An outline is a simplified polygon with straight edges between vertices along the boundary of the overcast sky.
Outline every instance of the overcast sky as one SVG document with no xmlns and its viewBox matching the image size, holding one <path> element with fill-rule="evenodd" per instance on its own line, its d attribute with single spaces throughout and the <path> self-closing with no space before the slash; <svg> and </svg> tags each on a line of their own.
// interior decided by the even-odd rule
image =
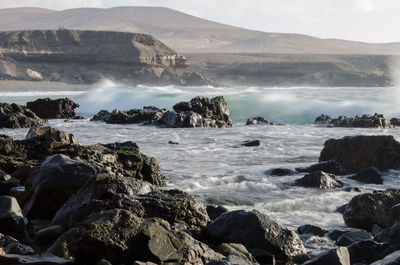
<svg viewBox="0 0 400 265">
<path fill-rule="evenodd" d="M 400 32 L 398 28 L 400 24 L 400 0 L 15 0 L 9 1 L 1 0 L 0 8 L 31 6 L 61 10 L 70 8 L 85 7 L 101 7 L 105 8 L 116 6 L 164 6 L 207 19 L 237 26 L 270 32 L 277 32 L 300 33 L 325 38 L 336 38 L 374 42 L 400 42 Z"/>
</svg>

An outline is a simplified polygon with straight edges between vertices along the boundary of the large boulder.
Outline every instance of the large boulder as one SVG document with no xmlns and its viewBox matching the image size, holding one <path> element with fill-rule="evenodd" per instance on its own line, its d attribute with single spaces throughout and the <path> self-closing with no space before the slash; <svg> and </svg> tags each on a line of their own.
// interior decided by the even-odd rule
<svg viewBox="0 0 400 265">
<path fill-rule="evenodd" d="M 383 184 L 383 174 L 373 167 L 369 167 L 371 168 L 367 168 L 360 171 L 356 174 L 352 176 L 350 176 L 350 178 L 361 182 L 373 184 Z"/>
<path fill-rule="evenodd" d="M 340 116 L 336 119 L 332 119 L 329 123 L 330 128 L 331 127 L 346 127 L 369 128 L 388 128 L 392 127 L 390 121 L 385 118 L 383 114 L 379 114 L 375 113 L 374 115 L 365 114 L 361 115 L 357 115 L 353 117 Z"/>
<path fill-rule="evenodd" d="M 246 122 L 246 125 L 256 125 L 254 124 L 263 125 L 273 125 L 273 123 L 271 123 L 267 120 L 264 119 L 266 118 L 260 117 L 250 117 L 252 118 L 248 118 Z"/>
<path fill-rule="evenodd" d="M 380 191 L 358 195 L 352 198 L 349 203 L 339 208 L 338 211 L 342 213 L 345 222 L 348 226 L 368 230 L 366 231 L 371 231 L 374 224 L 376 224 L 384 228 L 391 226 L 393 222 L 391 215 L 391 208 L 400 202 L 400 189 L 389 189 L 385 191 Z"/>
<path fill-rule="evenodd" d="M 355 243 L 347 247 L 350 255 L 351 264 L 361 263 L 364 264 L 370 264 L 375 261 L 383 258 L 390 253 L 388 253 L 389 244 L 384 244 L 376 242 L 372 240 L 364 240 Z"/>
<path fill-rule="evenodd" d="M 311 260 L 304 263 L 304 265 L 350 265 L 350 256 L 348 251 L 347 248 L 343 247 L 339 247 L 339 248 L 331 250 L 318 256 Z"/>
<path fill-rule="evenodd" d="M 45 127 L 34 127 L 30 128 L 26 136 L 27 141 L 28 140 L 38 138 L 43 139 L 41 140 L 46 140 L 50 143 L 59 144 L 59 145 L 78 144 L 78 142 L 74 135 L 71 134 L 67 132 L 58 130 L 58 129 L 47 126 Z"/>
<path fill-rule="evenodd" d="M 320 162 L 325 161 L 334 160 L 341 164 L 348 172 L 356 172 L 369 167 L 374 167 L 380 170 L 400 169 L 400 143 L 392 136 L 348 136 L 341 139 L 331 139 L 326 141 L 320 155 L 319 160 Z"/>
<path fill-rule="evenodd" d="M 147 107 L 143 107 L 143 109 L 134 109 L 127 111 L 114 110 L 109 115 L 102 110 L 91 119 L 94 120 L 103 120 L 107 123 L 114 124 L 134 124 L 138 123 L 157 124 L 163 115 L 167 110 L 163 109 L 159 109 L 155 107 L 149 106 Z"/>
<path fill-rule="evenodd" d="M 16 199 L 12 197 L 8 196 L 0 196 L 0 232 L 7 235 L 18 238 L 25 238 L 25 220 L 18 203 Z"/>
<path fill-rule="evenodd" d="M 297 186 L 306 187 L 310 187 L 324 189 L 329 189 L 341 187 L 343 186 L 343 184 L 339 179 L 338 180 L 334 174 L 329 174 L 322 171 L 316 171 L 314 172 L 306 175 L 302 178 L 295 180 L 295 182 Z"/>
<path fill-rule="evenodd" d="M 400 250 L 397 251 L 387 256 L 381 260 L 376 261 L 370 264 L 373 265 L 396 265 L 400 264 Z"/>
<path fill-rule="evenodd" d="M 218 242 L 224 242 L 241 243 L 248 249 L 250 253 L 270 253 L 271 257 L 275 255 L 277 259 L 284 260 L 293 259 L 295 256 L 305 254 L 306 251 L 300 238 L 293 232 L 282 227 L 273 219 L 255 210 L 251 211 L 246 211 L 241 210 L 224 213 L 206 227 L 205 232 L 205 236 Z"/>
<path fill-rule="evenodd" d="M 106 171 L 106 170 L 81 161 L 75 160 L 63 155 L 58 154 L 49 157 L 44 161 L 39 169 L 31 174 L 26 182 L 27 188 L 26 192 L 29 194 L 29 200 L 25 205 L 23 209 L 24 214 L 30 219 L 38 218 L 50 220 L 61 206 L 69 199 L 69 197 L 76 193 L 86 181 L 98 174 Z"/>
<path fill-rule="evenodd" d="M 331 122 L 332 118 L 329 116 L 325 114 L 321 114 L 321 115 L 317 117 L 314 121 L 314 124 L 329 124 Z"/>
<path fill-rule="evenodd" d="M 53 100 L 49 98 L 42 98 L 34 101 L 28 102 L 27 101 L 26 106 L 36 114 L 39 118 L 44 119 L 73 119 L 77 117 L 76 112 L 75 114 L 75 109 L 79 107 L 79 105 L 68 98 L 62 98 Z"/>
<path fill-rule="evenodd" d="M 138 199 L 144 207 L 146 217 L 159 217 L 170 222 L 171 224 L 178 223 L 185 225 L 189 229 L 197 229 L 204 228 L 209 223 L 210 219 L 206 210 L 206 208 L 202 203 L 192 196 L 185 192 L 177 190 L 157 190 L 144 195 L 139 196 Z"/>
<path fill-rule="evenodd" d="M 23 106 L 15 104 L 0 103 L 0 128 L 27 128 L 39 125 L 45 121 L 36 116 L 34 112 Z"/>
</svg>

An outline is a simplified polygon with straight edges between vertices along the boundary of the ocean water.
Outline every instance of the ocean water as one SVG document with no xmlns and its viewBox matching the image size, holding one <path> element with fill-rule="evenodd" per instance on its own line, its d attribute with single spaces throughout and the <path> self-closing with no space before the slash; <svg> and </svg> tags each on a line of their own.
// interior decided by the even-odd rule
<svg viewBox="0 0 400 265">
<path fill-rule="evenodd" d="M 294 180 L 305 174 L 281 177 L 270 176 L 267 172 L 270 168 L 282 167 L 293 168 L 316 163 L 325 141 L 331 138 L 339 138 L 350 135 L 392 135 L 400 141 L 400 128 L 383 129 L 327 128 L 310 124 L 322 112 L 331 116 L 382 113 L 389 117 L 400 117 L 399 95 L 397 88 L 309 88 L 305 87 L 285 88 L 223 88 L 201 87 L 149 87 L 145 86 L 127 87 L 107 82 L 90 91 L 72 92 L 0 93 L 1 101 L 21 103 L 40 97 L 49 97 L 56 98 L 68 96 L 82 105 L 77 112 L 89 118 L 101 109 L 111 110 L 117 108 L 122 110 L 150 105 L 169 108 L 179 101 L 188 100 L 197 95 L 204 95 L 210 97 L 221 95 L 226 97 L 234 124 L 233 128 L 219 129 L 196 128 L 192 129 L 173 129 L 134 125 L 111 125 L 100 122 L 91 122 L 87 119 L 66 123 L 62 120 L 50 120 L 49 125 L 71 132 L 76 136 L 81 144 L 105 143 L 130 140 L 136 142 L 144 153 L 157 158 L 160 162 L 162 171 L 168 176 L 168 188 L 178 188 L 189 192 L 204 202 L 224 205 L 231 209 L 256 209 L 277 219 L 279 223 L 293 230 L 304 224 L 314 224 L 328 229 L 345 228 L 341 215 L 335 212 L 337 207 L 348 202 L 358 192 L 348 192 L 343 189 L 323 190 L 295 187 Z M 384 185 L 363 184 L 349 179 L 345 176 L 338 177 L 345 183 L 345 187 L 359 187 L 364 192 L 400 186 L 400 171 L 391 171 L 384 174 Z M 267 126 L 263 125 L 249 126 L 244 125 L 247 118 L 254 116 L 263 116 L 267 119 L 285 125 Z M 25 137 L 28 129 L 1 129 L 0 133 L 9 134 L 20 140 Z M 260 147 L 240 147 L 242 141 L 258 139 L 263 143 Z M 179 146 L 167 144 L 169 140 L 179 142 Z"/>
</svg>

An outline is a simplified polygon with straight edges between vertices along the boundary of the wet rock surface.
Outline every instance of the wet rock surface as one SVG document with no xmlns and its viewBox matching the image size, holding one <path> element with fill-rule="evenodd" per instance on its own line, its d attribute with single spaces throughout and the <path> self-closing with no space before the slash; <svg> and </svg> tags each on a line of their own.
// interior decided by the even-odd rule
<svg viewBox="0 0 400 265">
<path fill-rule="evenodd" d="M 302 167 L 296 168 L 297 173 L 298 172 L 307 173 L 311 173 L 317 171 L 324 171 L 324 172 L 333 174 L 338 175 L 345 175 L 346 171 L 339 163 L 334 160 L 328 160 L 330 161 L 325 161 L 317 163 L 307 167 Z"/>
<path fill-rule="evenodd" d="M 79 105 L 68 98 L 53 99 L 47 98 L 43 98 L 33 101 L 26 103 L 27 108 L 34 112 L 39 118 L 44 119 L 76 119 L 82 118 L 75 113 L 75 109 L 79 107 Z"/>
<path fill-rule="evenodd" d="M 357 115 L 353 117 L 339 116 L 338 118 L 330 120 L 328 126 L 331 127 L 343 127 L 366 128 L 388 128 L 392 127 L 391 122 L 385 118 L 383 114 L 379 114 L 375 113 L 374 115 L 365 114 L 361 115 Z M 321 116 L 316 119 L 317 122 L 317 119 L 325 122 L 329 120 L 328 117 Z"/>
<path fill-rule="evenodd" d="M 373 184 L 383 184 L 383 174 L 377 169 L 373 167 L 372 167 L 361 170 L 357 174 L 350 176 L 350 178 L 361 182 Z"/>
<path fill-rule="evenodd" d="M 0 128 L 27 128 L 39 125 L 45 122 L 37 116 L 34 112 L 23 106 L 14 103 L 12 104 L 4 103 L 0 103 Z"/>
<path fill-rule="evenodd" d="M 339 179 L 338 180 L 334 174 L 329 174 L 322 171 L 316 171 L 314 172 L 306 175 L 302 178 L 295 180 L 295 184 L 298 186 L 304 187 L 308 187 L 324 189 L 329 189 L 341 187 L 343 186 L 343 184 Z"/>
</svg>

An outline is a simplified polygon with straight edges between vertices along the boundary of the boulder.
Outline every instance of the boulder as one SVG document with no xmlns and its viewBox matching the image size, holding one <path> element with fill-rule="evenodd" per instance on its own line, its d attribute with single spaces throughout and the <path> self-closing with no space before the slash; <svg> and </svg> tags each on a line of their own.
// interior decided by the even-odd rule
<svg viewBox="0 0 400 265">
<path fill-rule="evenodd" d="M 259 264 L 254 258 L 247 250 L 242 244 L 232 243 L 221 243 L 217 248 L 217 252 L 222 254 L 226 257 L 225 259 L 226 261 L 232 263 L 230 264 L 247 265 L 254 265 Z"/>
<path fill-rule="evenodd" d="M 229 242 L 242 244 L 257 258 L 253 253 L 270 253 L 271 257 L 275 255 L 278 259 L 283 260 L 293 259 L 297 255 L 305 254 L 306 251 L 300 238 L 293 232 L 282 227 L 271 218 L 255 210 L 251 211 L 252 212 L 240 210 L 225 213 L 220 216 L 205 228 L 205 236 L 215 241 L 229 243 Z"/>
<path fill-rule="evenodd" d="M 390 121 L 390 122 L 392 125 L 393 126 L 400 126 L 400 118 L 392 118 Z"/>
<path fill-rule="evenodd" d="M 307 225 L 303 225 L 297 228 L 297 232 L 300 234 L 309 234 L 317 236 L 322 236 L 328 232 L 328 231 L 320 227 L 308 224 Z"/>
<path fill-rule="evenodd" d="M 339 208 L 338 210 L 343 216 L 346 225 L 356 228 L 364 229 L 368 231 L 371 231 L 374 224 L 376 224 L 383 228 L 390 227 L 393 223 L 391 216 L 391 208 L 400 202 L 400 189 L 389 189 L 385 191 L 379 191 L 372 193 L 367 193 L 358 195 L 352 198 L 349 203 Z"/>
<path fill-rule="evenodd" d="M 383 174 L 377 169 L 373 167 L 372 167 L 361 170 L 357 174 L 350 176 L 350 178 L 361 182 L 372 184 L 383 184 Z"/>
<path fill-rule="evenodd" d="M 44 119 L 73 119 L 77 117 L 76 112 L 75 114 L 75 109 L 79 107 L 79 105 L 68 98 L 53 99 L 47 98 L 41 98 L 31 102 L 27 102 L 26 106 L 36 114 L 39 118 Z"/>
<path fill-rule="evenodd" d="M 2 171 L 0 171 L 0 195 L 10 195 L 10 190 L 13 188 L 20 186 L 20 182 L 19 180 L 14 178 Z"/>
<path fill-rule="evenodd" d="M 305 187 L 310 187 L 324 189 L 329 189 L 341 187 L 343 186 L 343 184 L 339 179 L 338 180 L 334 174 L 329 174 L 322 171 L 315 171 L 315 172 L 305 175 L 303 178 L 295 180 L 295 184 L 298 186 Z"/>
<path fill-rule="evenodd" d="M 111 112 L 110 112 L 106 110 L 100 110 L 99 112 L 90 119 L 90 121 L 98 121 L 107 122 L 107 121 L 111 116 Z"/>
<path fill-rule="evenodd" d="M 263 125 L 273 125 L 273 123 L 271 123 L 263 118 L 264 117 L 251 117 L 253 118 L 248 118 L 246 122 L 246 125 L 252 125 L 256 124 Z"/>
<path fill-rule="evenodd" d="M 365 264 L 369 264 L 375 261 L 383 258 L 390 253 L 387 253 L 387 250 L 390 244 L 384 244 L 376 242 L 372 240 L 364 240 L 362 241 L 356 242 L 349 246 L 348 245 L 348 249 L 350 256 L 351 264 L 361 263 Z"/>
<path fill-rule="evenodd" d="M 335 174 L 336 175 L 345 175 L 346 171 L 339 163 L 334 160 L 328 160 L 330 161 L 325 161 L 317 163 L 307 167 L 300 167 L 296 168 L 297 173 L 298 172 L 307 173 L 311 173 L 317 171 L 323 171 L 327 173 Z"/>
<path fill-rule="evenodd" d="M 157 124 L 163 115 L 163 114 L 168 111 L 164 109 L 162 110 L 155 107 L 143 107 L 143 109 L 132 109 L 128 111 L 113 110 L 110 115 L 103 110 L 101 111 L 92 118 L 92 120 L 103 120 L 107 123 L 114 124 L 135 124 L 139 123 L 144 124 L 142 123 L 151 124 Z"/>
<path fill-rule="evenodd" d="M 47 243 L 51 243 L 53 242 L 65 232 L 64 229 L 64 227 L 60 225 L 55 225 L 53 226 L 47 227 L 42 229 L 35 233 L 34 238 L 37 242 Z"/>
<path fill-rule="evenodd" d="M 57 129 L 48 126 L 46 127 L 34 127 L 30 128 L 26 136 L 27 141 L 28 140 L 36 138 L 40 138 L 47 141 L 51 143 L 55 143 L 61 145 L 78 144 L 78 142 L 74 135 L 64 131 L 61 131 Z"/>
<path fill-rule="evenodd" d="M 387 256 L 381 260 L 376 261 L 370 264 L 373 265 L 396 265 L 400 264 L 400 250 L 397 251 Z"/>
<path fill-rule="evenodd" d="M 9 254 L 5 255 L 0 255 L 0 264 L 7 265 L 40 265 L 44 264 L 49 265 L 59 265 L 74 264 L 74 263 L 65 259 L 62 259 L 53 255 L 44 254 L 40 255 L 16 255 Z"/>
<path fill-rule="evenodd" d="M 316 118 L 314 122 L 314 124 L 329 124 L 331 122 L 332 118 L 329 116 L 325 114 L 322 114 Z"/>
<path fill-rule="evenodd" d="M 197 230 L 205 227 L 210 221 L 210 219 L 207 213 L 206 208 L 202 203 L 192 196 L 185 192 L 177 190 L 158 190 L 142 195 L 138 196 L 138 199 L 144 208 L 146 217 L 159 217 L 171 223 L 179 223 L 191 230 Z"/>
<path fill-rule="evenodd" d="M 27 128 L 39 125 L 45 121 L 36 116 L 34 112 L 23 106 L 15 104 L 0 103 L 0 128 Z"/>
<path fill-rule="evenodd" d="M 1 233 L 17 238 L 25 238 L 25 221 L 19 205 L 16 199 L 12 197 L 8 196 L 0 196 L 0 233 Z"/>
<path fill-rule="evenodd" d="M 228 212 L 228 209 L 220 205 L 216 206 L 217 205 L 207 205 L 206 208 L 207 213 L 212 222 L 213 221 L 218 218 L 221 214 Z"/>
<path fill-rule="evenodd" d="M 373 167 L 383 171 L 391 169 L 400 169 L 400 143 L 395 140 L 393 136 L 348 136 L 341 139 L 331 139 L 326 141 L 320 155 L 319 160 L 320 162 L 325 161 L 334 160 L 341 164 L 349 173 L 356 172 L 366 168 Z"/>
<path fill-rule="evenodd" d="M 246 141 L 245 141 L 240 145 L 244 146 L 249 147 L 253 147 L 260 146 L 261 145 L 261 141 L 259 140 L 248 140 Z"/>
<path fill-rule="evenodd" d="M 267 175 L 276 176 L 290 176 L 295 174 L 297 173 L 293 170 L 288 168 L 274 168 L 272 169 L 268 170 L 264 173 Z"/>
<path fill-rule="evenodd" d="M 69 198 L 71 196 L 77 192 L 85 182 L 99 173 L 106 172 L 106 170 L 81 161 L 75 160 L 63 155 L 58 154 L 49 157 L 44 161 L 39 169 L 31 174 L 27 181 L 27 194 L 29 194 L 29 200 L 25 205 L 23 209 L 24 214 L 30 219 L 38 218 L 51 220 L 57 211 Z"/>
<path fill-rule="evenodd" d="M 339 246 L 349 246 L 357 242 L 365 240 L 369 240 L 372 239 L 372 235 L 366 231 L 358 229 L 354 229 L 344 233 L 336 240 L 336 244 Z"/>
<path fill-rule="evenodd" d="M 318 256 L 311 260 L 304 263 L 302 264 L 307 265 L 350 265 L 350 256 L 348 251 L 347 248 L 343 247 L 339 247 L 339 248 L 331 250 Z"/>
<path fill-rule="evenodd" d="M 375 113 L 374 115 L 365 114 L 361 115 L 357 115 L 353 117 L 340 116 L 336 119 L 332 119 L 329 124 L 330 127 L 344 127 L 367 128 L 390 128 L 391 126 L 390 121 L 385 118 L 383 114 L 379 114 Z"/>
</svg>

